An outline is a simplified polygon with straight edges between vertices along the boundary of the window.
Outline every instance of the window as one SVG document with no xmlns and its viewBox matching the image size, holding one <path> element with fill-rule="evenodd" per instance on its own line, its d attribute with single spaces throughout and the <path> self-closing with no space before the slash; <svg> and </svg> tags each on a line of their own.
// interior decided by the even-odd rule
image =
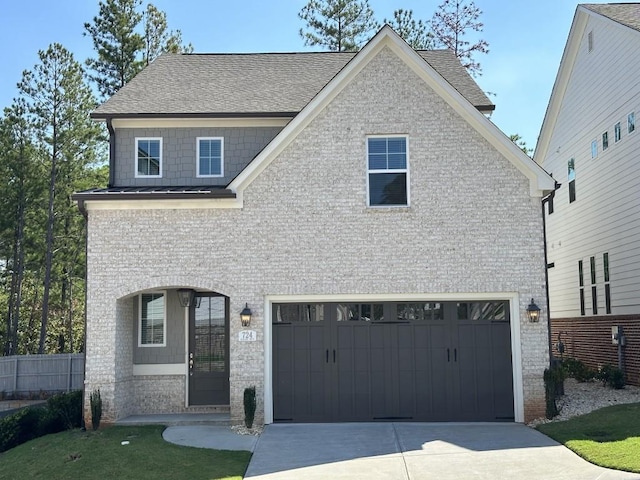
<svg viewBox="0 0 640 480">
<path fill-rule="evenodd" d="M 140 294 L 138 299 L 139 307 L 139 317 L 138 346 L 165 346 L 166 330 L 166 319 L 165 296 L 163 292 L 152 292 Z"/>
<path fill-rule="evenodd" d="M 596 268 L 595 257 L 591 256 L 590 259 L 590 272 L 591 280 L 592 288 L 591 286 L 592 302 L 592 310 L 594 315 L 597 314 L 598 309 L 597 302 L 597 298 L 596 275 Z"/>
<path fill-rule="evenodd" d="M 593 140 L 591 144 L 591 154 L 592 158 L 596 158 L 597 157 L 598 149 L 597 140 Z"/>
<path fill-rule="evenodd" d="M 593 49 L 593 31 L 589 31 L 588 34 L 588 52 L 591 52 Z"/>
<path fill-rule="evenodd" d="M 219 137 L 207 138 L 197 137 L 197 177 L 224 177 L 223 156 L 223 138 Z"/>
<path fill-rule="evenodd" d="M 621 126 L 620 122 L 619 122 L 615 124 L 614 129 L 614 141 L 617 142 L 621 140 Z"/>
<path fill-rule="evenodd" d="M 596 268 L 595 257 L 591 256 L 593 257 L 590 257 L 590 267 L 591 281 L 591 285 L 596 284 Z"/>
<path fill-rule="evenodd" d="M 575 183 L 575 162 L 573 158 L 568 161 L 568 170 L 569 192 L 569 201 L 570 203 L 574 202 L 576 198 Z"/>
<path fill-rule="evenodd" d="M 368 184 L 368 206 L 408 206 L 408 196 L 407 137 L 403 136 L 395 137 L 368 137 L 367 142 Z"/>
<path fill-rule="evenodd" d="M 602 150 L 604 151 L 608 148 L 609 144 L 608 137 L 608 131 L 602 134 Z"/>
<path fill-rule="evenodd" d="M 603 253 L 603 268 L 605 287 L 605 310 L 607 314 L 611 314 L 611 298 L 609 278 L 609 260 L 608 253 Z"/>
<path fill-rule="evenodd" d="M 162 177 L 162 138 L 136 138 L 136 166 L 135 177 Z"/>
<path fill-rule="evenodd" d="M 635 129 L 635 114 L 636 113 L 632 112 L 628 115 L 627 124 L 628 122 L 628 133 L 632 133 Z"/>
<path fill-rule="evenodd" d="M 579 292 L 580 296 L 580 313 L 583 317 L 586 314 L 585 309 L 584 286 L 583 263 L 581 259 L 578 263 L 579 286 L 580 286 Z"/>
</svg>

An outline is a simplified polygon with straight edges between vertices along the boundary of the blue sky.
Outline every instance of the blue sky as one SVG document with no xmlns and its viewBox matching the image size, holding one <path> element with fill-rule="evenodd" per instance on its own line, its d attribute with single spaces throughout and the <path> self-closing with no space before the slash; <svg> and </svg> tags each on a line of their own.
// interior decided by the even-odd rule
<svg viewBox="0 0 640 480">
<path fill-rule="evenodd" d="M 477 80 L 483 90 L 495 93 L 490 99 L 497 105 L 492 120 L 507 134 L 519 133 L 531 148 L 535 145 L 577 3 L 571 0 L 476 0 L 476 4 L 483 12 L 484 31 L 481 37 L 489 42 L 490 54 L 478 56 L 484 73 Z M 196 52 L 270 52 L 318 50 L 305 46 L 297 31 L 304 25 L 297 15 L 307 0 L 156 0 L 154 5 L 167 12 L 170 28 L 182 30 L 184 40 L 193 44 Z M 16 95 L 15 85 L 20 79 L 23 70 L 32 68 L 37 61 L 37 52 L 55 41 L 61 43 L 81 61 L 94 55 L 90 39 L 83 36 L 83 23 L 91 20 L 98 12 L 98 0 L 0 0 L 0 42 L 4 47 L 0 52 L 0 107 L 8 106 Z M 394 10 L 401 8 L 413 10 L 415 18 L 429 20 L 441 0 L 369 0 L 378 20 L 391 17 Z"/>
</svg>

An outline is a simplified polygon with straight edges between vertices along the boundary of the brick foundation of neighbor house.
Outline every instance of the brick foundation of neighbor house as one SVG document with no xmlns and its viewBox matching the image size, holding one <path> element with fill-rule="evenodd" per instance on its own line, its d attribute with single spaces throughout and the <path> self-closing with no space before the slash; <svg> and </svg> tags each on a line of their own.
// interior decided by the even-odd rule
<svg viewBox="0 0 640 480">
<path fill-rule="evenodd" d="M 580 360 L 590 367 L 596 369 L 607 364 L 618 367 L 618 346 L 612 344 L 612 337 L 611 330 L 612 326 L 622 326 L 626 340 L 626 344 L 623 348 L 624 367 L 626 383 L 640 387 L 640 315 L 621 315 L 619 316 L 605 316 L 552 319 L 551 323 L 552 345 L 552 353 L 557 358 L 574 358 Z M 564 345 L 564 353 L 561 355 L 557 348 L 560 339 Z"/>
</svg>

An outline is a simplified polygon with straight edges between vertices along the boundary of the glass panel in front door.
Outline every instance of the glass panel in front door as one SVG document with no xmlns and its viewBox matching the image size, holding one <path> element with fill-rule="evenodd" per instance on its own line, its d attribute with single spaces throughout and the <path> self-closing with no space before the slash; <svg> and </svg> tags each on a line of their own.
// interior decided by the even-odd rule
<svg viewBox="0 0 640 480">
<path fill-rule="evenodd" d="M 194 364 L 193 369 L 197 372 L 224 372 L 226 367 L 225 322 L 225 297 L 201 297 L 201 301 L 195 306 L 195 325 Z"/>
</svg>

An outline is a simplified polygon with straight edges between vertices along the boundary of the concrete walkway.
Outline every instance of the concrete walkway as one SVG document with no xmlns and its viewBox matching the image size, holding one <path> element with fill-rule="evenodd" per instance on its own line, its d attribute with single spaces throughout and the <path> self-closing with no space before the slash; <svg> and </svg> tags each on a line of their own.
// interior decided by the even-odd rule
<svg viewBox="0 0 640 480">
<path fill-rule="evenodd" d="M 604 469 L 588 463 L 563 446 L 535 430 L 520 424 L 382 423 L 353 423 L 349 424 L 320 424 L 268 425 L 257 442 L 245 478 L 265 480 L 297 479 L 391 479 L 396 480 L 439 479 L 502 479 L 607 480 L 640 479 L 640 475 Z"/>
</svg>

